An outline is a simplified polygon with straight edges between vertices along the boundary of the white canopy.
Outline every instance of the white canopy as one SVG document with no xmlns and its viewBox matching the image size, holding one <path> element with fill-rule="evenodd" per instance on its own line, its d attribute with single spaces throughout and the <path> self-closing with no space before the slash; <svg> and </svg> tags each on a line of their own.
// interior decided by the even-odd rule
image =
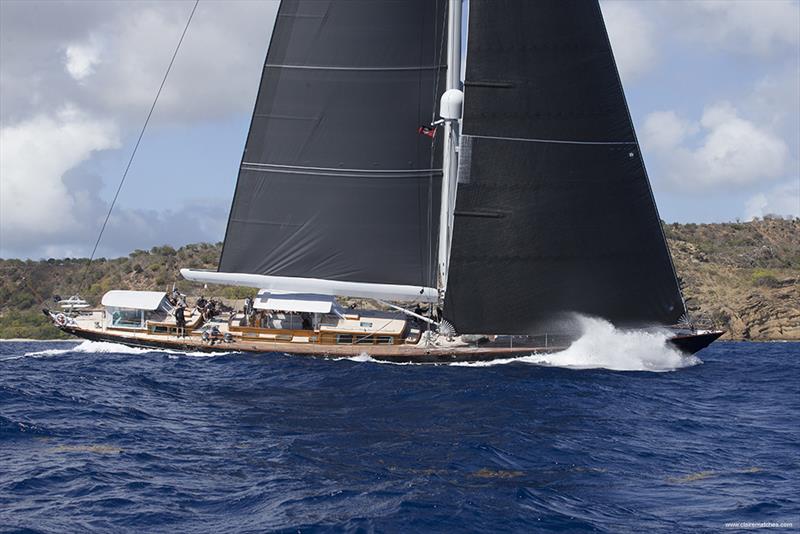
<svg viewBox="0 0 800 534">
<path fill-rule="evenodd" d="M 113 290 L 106 293 L 101 300 L 103 306 L 133 309 L 146 310 L 150 311 L 158 309 L 166 295 L 164 292 L 150 291 L 139 291 Z"/>
<path fill-rule="evenodd" d="M 279 291 L 311 294 L 368 298 L 376 298 L 391 301 L 430 302 L 436 302 L 438 298 L 438 291 L 434 288 L 416 286 L 339 281 L 307 278 L 263 275 L 243 273 L 232 273 L 181 269 L 182 276 L 187 280 L 208 283 L 235 285 L 265 289 L 274 292 Z"/>
<path fill-rule="evenodd" d="M 257 309 L 273 310 L 295 312 L 322 313 L 330 313 L 335 303 L 335 297 L 326 295 L 281 293 L 277 293 L 262 289 L 258 294 L 254 302 L 253 307 Z"/>
</svg>

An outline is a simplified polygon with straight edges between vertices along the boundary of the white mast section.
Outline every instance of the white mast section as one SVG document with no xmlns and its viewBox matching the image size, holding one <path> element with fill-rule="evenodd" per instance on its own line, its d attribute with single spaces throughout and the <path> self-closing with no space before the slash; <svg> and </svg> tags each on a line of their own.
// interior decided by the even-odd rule
<svg viewBox="0 0 800 534">
<path fill-rule="evenodd" d="M 439 254 L 437 267 L 438 275 L 436 283 L 439 293 L 440 305 L 444 300 L 444 296 L 447 289 L 447 273 L 450 267 L 450 240 L 453 233 L 453 213 L 455 209 L 458 166 L 458 121 L 461 117 L 461 105 L 463 98 L 461 91 L 461 0 L 449 0 L 447 32 L 447 89 L 442 96 L 438 114 L 444 119 L 444 130 L 442 188 L 442 203 L 439 215 Z"/>
<path fill-rule="evenodd" d="M 244 273 L 232 273 L 181 269 L 181 274 L 186 280 L 207 283 L 246 286 L 278 292 L 312 294 L 413 302 L 436 302 L 438 298 L 438 291 L 434 288 L 415 286 L 373 283 L 351 282 L 309 278 L 264 275 Z"/>
</svg>

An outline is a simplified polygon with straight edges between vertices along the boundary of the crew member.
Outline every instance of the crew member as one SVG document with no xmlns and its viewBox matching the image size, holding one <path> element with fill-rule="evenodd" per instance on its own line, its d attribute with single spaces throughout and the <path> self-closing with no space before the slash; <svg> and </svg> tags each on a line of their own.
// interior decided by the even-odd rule
<svg viewBox="0 0 800 534">
<path fill-rule="evenodd" d="M 179 303 L 175 310 L 175 317 L 177 329 L 177 334 L 182 337 L 185 337 L 185 328 L 186 324 L 185 315 L 185 307 Z"/>
</svg>

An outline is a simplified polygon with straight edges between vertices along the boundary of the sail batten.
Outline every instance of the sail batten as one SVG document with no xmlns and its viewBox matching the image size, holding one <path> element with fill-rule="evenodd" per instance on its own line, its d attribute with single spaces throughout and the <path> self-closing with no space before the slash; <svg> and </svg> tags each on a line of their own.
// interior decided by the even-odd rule
<svg viewBox="0 0 800 534">
<path fill-rule="evenodd" d="M 547 143 L 585 145 L 629 145 L 636 146 L 638 142 L 634 140 L 624 141 L 616 141 L 612 140 L 608 141 L 587 141 L 560 139 L 523 138 L 519 137 L 509 137 L 471 134 L 463 137 L 486 139 L 490 139 L 503 141 L 520 142 Z"/>
<path fill-rule="evenodd" d="M 461 162 L 451 257 L 450 279 L 444 314 L 461 332 L 526 334 L 553 330 L 559 320 L 573 313 L 599 316 L 620 325 L 670 324 L 676 322 L 685 309 L 671 261 L 597 0 L 538 0 L 529 3 L 512 0 L 470 0 L 462 145 L 469 147 Z"/>
<path fill-rule="evenodd" d="M 413 71 L 438 70 L 446 67 L 446 65 L 433 65 L 411 66 L 377 66 L 373 67 L 365 66 L 346 66 L 324 65 L 310 65 L 268 64 L 264 68 L 300 69 L 311 70 L 355 71 Z"/>
</svg>

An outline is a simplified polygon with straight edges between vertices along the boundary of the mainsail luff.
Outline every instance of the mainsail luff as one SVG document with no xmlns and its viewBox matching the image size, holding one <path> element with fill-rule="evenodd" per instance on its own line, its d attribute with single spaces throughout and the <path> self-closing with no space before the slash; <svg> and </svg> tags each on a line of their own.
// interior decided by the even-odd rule
<svg viewBox="0 0 800 534">
<path fill-rule="evenodd" d="M 445 315 L 460 331 L 490 333 L 532 333 L 553 328 L 553 321 L 570 312 L 596 315 L 624 325 L 673 324 L 685 311 L 597 1 L 581 0 L 538 0 L 534 2 L 471 0 L 470 7 L 461 162 L 456 210 Z"/>
<path fill-rule="evenodd" d="M 228 224 L 219 271 L 359 282 L 435 286 L 435 260 L 441 166 L 441 145 L 417 133 L 418 126 L 428 123 L 438 98 L 434 89 L 443 87 L 444 69 L 440 46 L 446 0 L 282 0 L 270 44 Z"/>
</svg>

